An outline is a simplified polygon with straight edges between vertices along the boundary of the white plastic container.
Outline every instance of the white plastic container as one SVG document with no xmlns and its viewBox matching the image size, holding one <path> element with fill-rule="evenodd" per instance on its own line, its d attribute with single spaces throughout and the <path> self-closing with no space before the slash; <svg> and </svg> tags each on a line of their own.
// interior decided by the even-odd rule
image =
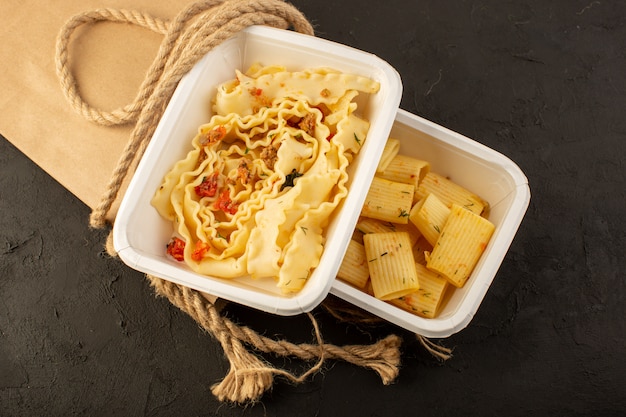
<svg viewBox="0 0 626 417">
<path fill-rule="evenodd" d="M 132 268 L 226 299 L 279 315 L 293 315 L 312 310 L 327 296 L 346 249 L 399 105 L 402 89 L 399 75 L 389 64 L 371 54 L 329 41 L 288 31 L 259 26 L 249 28 L 223 43 L 205 56 L 180 82 L 129 185 L 118 212 L 114 227 L 114 246 L 122 260 Z M 349 194 L 335 213 L 327 230 L 325 248 L 320 263 L 300 293 L 289 296 L 282 295 L 273 280 L 254 280 L 248 277 L 231 280 L 199 275 L 181 263 L 169 259 L 165 254 L 165 246 L 172 233 L 172 225 L 159 216 L 150 201 L 165 175 L 178 160 L 184 157 L 191 148 L 191 141 L 200 125 L 206 123 L 212 115 L 210 103 L 217 85 L 235 77 L 235 69 L 244 70 L 256 62 L 266 65 L 277 64 L 295 70 L 318 67 L 330 67 L 344 72 L 357 74 L 377 80 L 380 84 L 380 92 L 359 100 L 359 113 L 371 123 L 370 129 L 366 142 L 350 167 Z"/>
<path fill-rule="evenodd" d="M 390 137 L 399 139 L 401 144 L 400 153 L 431 162 L 431 171 L 444 175 L 485 199 L 490 205 L 489 220 L 497 226 L 490 242 L 466 284 L 460 289 L 454 289 L 446 300 L 438 317 L 433 319 L 422 318 L 373 297 L 339 280 L 334 281 L 331 293 L 399 326 L 424 336 L 440 338 L 449 336 L 463 329 L 468 325 L 478 309 L 501 264 L 528 207 L 530 199 L 530 192 L 527 179 L 518 166 L 505 156 L 479 143 L 415 115 L 399 109 Z"/>
</svg>

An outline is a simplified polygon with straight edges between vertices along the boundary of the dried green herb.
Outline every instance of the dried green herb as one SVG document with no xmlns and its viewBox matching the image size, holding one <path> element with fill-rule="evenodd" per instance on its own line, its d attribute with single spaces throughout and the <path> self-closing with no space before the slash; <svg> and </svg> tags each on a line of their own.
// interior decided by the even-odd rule
<svg viewBox="0 0 626 417">
<path fill-rule="evenodd" d="M 294 180 L 304 174 L 297 172 L 295 168 L 294 168 L 290 174 L 289 174 L 285 177 L 285 181 L 281 186 L 280 191 L 281 191 L 286 187 L 293 187 L 294 185 Z"/>
</svg>

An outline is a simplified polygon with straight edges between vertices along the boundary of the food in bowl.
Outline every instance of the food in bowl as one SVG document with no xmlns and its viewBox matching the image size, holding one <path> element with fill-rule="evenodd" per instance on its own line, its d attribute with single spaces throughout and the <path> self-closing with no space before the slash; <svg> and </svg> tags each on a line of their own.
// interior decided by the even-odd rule
<svg viewBox="0 0 626 417">
<path fill-rule="evenodd" d="M 236 70 L 236 77 L 218 86 L 213 104 L 214 114 L 208 123 L 201 126 L 191 142 L 193 148 L 165 176 L 151 202 L 161 216 L 172 223 L 173 235 L 166 247 L 168 254 L 198 273 L 224 278 L 248 276 L 259 279 L 272 278 L 283 293 L 294 293 L 302 289 L 319 261 L 324 245 L 324 230 L 330 216 L 347 194 L 348 166 L 367 138 L 369 122 L 358 116 L 356 98 L 359 93 L 374 94 L 379 90 L 379 83 L 366 77 L 344 73 L 326 67 L 292 72 L 281 66 L 263 66 L 256 63 L 245 74 Z"/>
<path fill-rule="evenodd" d="M 375 176 L 369 190 L 347 254 L 338 273 L 339 278 L 377 298 L 425 318 L 433 318 L 437 316 L 442 301 L 447 291 L 463 287 L 487 246 L 496 226 L 486 218 L 489 205 L 484 199 L 469 190 L 430 170 L 430 162 L 400 154 L 397 139 L 389 138 Z"/>
</svg>

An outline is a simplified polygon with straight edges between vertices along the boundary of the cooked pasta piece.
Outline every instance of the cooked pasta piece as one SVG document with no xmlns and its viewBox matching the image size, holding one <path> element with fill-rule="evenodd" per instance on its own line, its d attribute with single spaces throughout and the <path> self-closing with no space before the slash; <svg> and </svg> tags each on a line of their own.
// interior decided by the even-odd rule
<svg viewBox="0 0 626 417">
<path fill-rule="evenodd" d="M 438 315 L 440 306 L 449 283 L 444 277 L 427 269 L 424 265 L 416 264 L 420 284 L 420 288 L 416 291 L 396 299 L 390 300 L 391 303 L 405 310 L 427 318 L 433 318 Z"/>
<path fill-rule="evenodd" d="M 408 234 L 404 232 L 390 232 L 386 233 L 372 233 L 364 235 L 364 243 L 373 291 L 377 299 L 386 300 L 397 298 L 419 289 L 419 283 Z"/>
<path fill-rule="evenodd" d="M 443 204 L 435 195 L 431 193 L 414 205 L 410 211 L 409 220 L 422 234 L 430 244 L 434 246 L 449 215 L 450 209 Z"/>
<path fill-rule="evenodd" d="M 397 232 L 404 231 L 409 234 L 411 245 L 415 244 L 421 235 L 418 229 L 411 223 L 404 224 L 385 222 L 375 219 L 365 217 L 361 217 L 356 226 L 356 231 L 363 233 L 361 234 L 372 233 Z"/>
<path fill-rule="evenodd" d="M 351 240 L 337 275 L 340 279 L 353 285 L 358 288 L 364 289 L 369 279 L 369 269 L 365 249 L 363 245 L 353 240 Z"/>
<path fill-rule="evenodd" d="M 422 180 L 416 190 L 414 202 L 416 202 L 425 197 L 431 193 L 436 195 L 448 208 L 453 204 L 457 204 L 477 214 L 481 214 L 488 206 L 487 202 L 480 197 L 470 191 L 437 173 L 431 171 Z"/>
<path fill-rule="evenodd" d="M 374 177 L 369 189 L 361 214 L 362 216 L 394 223 L 407 224 L 410 210 L 412 205 L 412 201 L 415 188 L 413 185 L 395 182 L 376 177 Z"/>
<path fill-rule="evenodd" d="M 485 250 L 496 227 L 486 219 L 454 203 L 447 221 L 442 230 L 441 234 L 427 260 L 427 268 L 447 278 L 450 283 L 457 287 L 463 287 L 482 254 Z"/>
<path fill-rule="evenodd" d="M 430 170 L 430 163 L 426 161 L 421 160 L 404 155 L 398 154 L 393 158 L 382 172 L 377 172 L 376 176 L 393 181 L 410 184 L 414 185 L 417 188 L 420 182 L 427 174 Z"/>
<path fill-rule="evenodd" d="M 341 73 L 327 68 L 290 72 L 282 67 L 253 65 L 247 73 L 236 72 L 236 78 L 218 86 L 213 106 L 214 116 L 200 128 L 186 157 L 174 165 L 153 197 L 152 204 L 163 217 L 173 222 L 174 233 L 182 243 L 177 244 L 177 259 L 182 258 L 189 267 L 198 273 L 225 278 L 248 276 L 274 279 L 284 293 L 294 293 L 302 288 L 319 262 L 323 248 L 325 228 L 333 211 L 347 195 L 348 166 L 365 141 L 370 123 L 354 114 L 358 106 L 354 100 L 359 92 L 374 93 L 380 88 L 376 81 L 360 76 Z"/>
<path fill-rule="evenodd" d="M 383 172 L 387 167 L 395 156 L 398 154 L 400 146 L 400 140 L 392 138 L 388 138 L 383 151 L 381 158 L 377 167 L 377 173 Z"/>
</svg>

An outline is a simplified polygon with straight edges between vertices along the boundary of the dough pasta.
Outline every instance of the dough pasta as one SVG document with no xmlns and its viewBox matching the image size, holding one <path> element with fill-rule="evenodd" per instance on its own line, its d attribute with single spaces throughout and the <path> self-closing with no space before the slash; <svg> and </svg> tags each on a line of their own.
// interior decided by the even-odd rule
<svg viewBox="0 0 626 417">
<path fill-rule="evenodd" d="M 213 104 L 214 115 L 207 124 L 200 126 L 187 157 L 175 164 L 152 199 L 152 204 L 162 216 L 172 222 L 174 229 L 173 240 L 168 246 L 168 253 L 198 273 L 225 278 L 246 276 L 275 279 L 279 288 L 286 293 L 297 292 L 304 286 L 319 261 L 323 249 L 325 228 L 332 213 L 347 193 L 347 167 L 366 140 L 369 122 L 356 114 L 357 106 L 355 99 L 359 93 L 375 94 L 380 85 L 374 80 L 325 68 L 291 72 L 282 67 L 253 65 L 246 73 L 236 71 L 236 78 L 218 86 Z"/>
</svg>

